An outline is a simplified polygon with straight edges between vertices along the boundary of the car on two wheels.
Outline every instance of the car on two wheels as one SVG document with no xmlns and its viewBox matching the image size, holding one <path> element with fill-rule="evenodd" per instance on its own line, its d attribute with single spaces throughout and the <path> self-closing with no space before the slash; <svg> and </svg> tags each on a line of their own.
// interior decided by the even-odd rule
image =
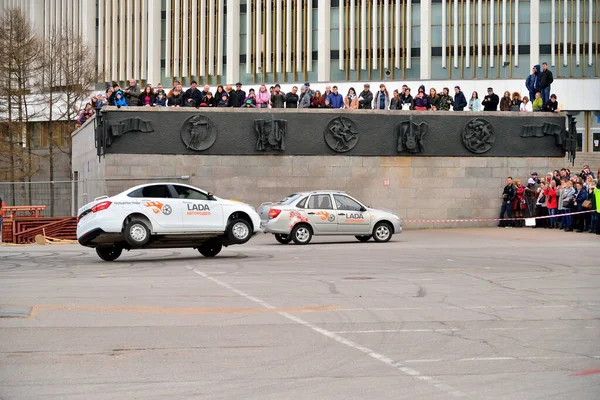
<svg viewBox="0 0 600 400">
<path fill-rule="evenodd" d="M 301 245 L 309 243 L 314 235 L 352 235 L 362 242 L 367 242 L 372 238 L 377 242 L 388 242 L 394 234 L 402 233 L 402 226 L 400 218 L 396 215 L 387 211 L 374 209 L 366 206 L 343 191 L 314 191 L 295 193 L 290 195 L 276 203 L 263 203 L 258 210 L 261 217 L 261 227 L 265 233 L 272 233 L 277 241 L 283 244 L 293 242 Z"/>
<path fill-rule="evenodd" d="M 113 261 L 121 255 L 123 250 L 150 248 L 178 248 L 189 247 L 198 249 L 201 254 L 207 257 L 214 257 L 226 246 L 246 243 L 255 234 L 260 232 L 260 217 L 252 206 L 241 202 L 219 198 L 210 193 L 188 185 L 177 183 L 154 183 L 136 186 L 112 197 L 103 196 L 80 208 L 78 213 L 77 238 L 81 245 L 94 248 L 100 258 L 106 261 Z"/>
</svg>

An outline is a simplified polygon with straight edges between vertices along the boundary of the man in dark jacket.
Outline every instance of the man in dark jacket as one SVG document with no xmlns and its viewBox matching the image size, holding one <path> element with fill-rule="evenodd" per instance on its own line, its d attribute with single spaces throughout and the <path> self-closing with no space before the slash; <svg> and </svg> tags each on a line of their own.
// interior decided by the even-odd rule
<svg viewBox="0 0 600 400">
<path fill-rule="evenodd" d="M 246 98 L 246 92 L 242 89 L 242 85 L 240 82 L 236 83 L 236 89 L 234 93 L 235 93 L 236 97 L 236 103 L 231 105 L 234 107 L 242 107 Z"/>
<path fill-rule="evenodd" d="M 270 98 L 270 100 L 272 108 L 284 108 L 285 100 L 285 95 L 281 92 L 281 88 L 279 84 L 276 84 Z"/>
<path fill-rule="evenodd" d="M 506 179 L 507 184 L 504 188 L 502 198 L 502 205 L 500 213 L 499 219 L 503 219 L 506 212 L 507 218 L 512 218 L 512 203 L 516 195 L 516 190 L 511 176 Z M 513 226 L 512 221 L 500 221 L 497 227 L 504 227 Z"/>
<path fill-rule="evenodd" d="M 528 76 L 525 83 L 527 89 L 529 93 L 529 98 L 532 103 L 535 98 L 535 94 L 540 90 L 540 82 L 541 72 L 540 65 L 535 65 L 532 69 L 532 73 Z"/>
<path fill-rule="evenodd" d="M 557 96 L 554 94 L 552 94 L 549 101 L 546 103 L 544 105 L 543 111 L 546 112 L 551 112 L 556 113 L 560 112 L 558 100 L 557 102 Z"/>
<path fill-rule="evenodd" d="M 191 82 L 191 86 L 184 94 L 184 107 L 199 107 L 200 103 L 202 99 L 201 97 L 201 93 L 199 89 L 197 89 L 197 83 L 195 80 Z"/>
<path fill-rule="evenodd" d="M 490 87 L 487 89 L 488 93 L 484 98 L 482 102 L 482 103 L 484 107 L 484 111 L 497 111 L 499 102 L 499 97 L 493 92 L 493 88 Z"/>
<path fill-rule="evenodd" d="M 140 90 L 135 80 L 131 79 L 129 82 L 129 86 L 124 90 L 124 95 L 127 101 L 129 107 L 130 106 L 137 106 L 138 104 L 140 93 L 141 95 Z"/>
<path fill-rule="evenodd" d="M 455 94 L 453 106 L 453 110 L 456 111 L 464 111 L 464 109 L 467 105 L 468 104 L 466 98 L 464 94 L 459 86 L 455 86 Z"/>
<path fill-rule="evenodd" d="M 373 94 L 370 90 L 370 84 L 365 82 L 364 86 L 364 90 L 359 94 L 358 103 L 358 109 L 372 109 Z"/>
<path fill-rule="evenodd" d="M 205 85 L 203 89 L 203 90 L 200 91 L 201 98 L 204 99 L 210 91 L 210 87 L 209 85 Z"/>
<path fill-rule="evenodd" d="M 298 108 L 299 97 L 297 93 L 298 89 L 297 86 L 293 86 L 292 91 L 286 94 L 285 97 L 285 107 L 288 108 Z"/>
<path fill-rule="evenodd" d="M 542 65 L 542 71 L 540 81 L 540 89 L 542 97 L 543 104 L 546 105 L 550 98 L 551 86 L 553 82 L 553 75 L 551 71 L 547 69 L 547 64 L 545 61 Z"/>
</svg>

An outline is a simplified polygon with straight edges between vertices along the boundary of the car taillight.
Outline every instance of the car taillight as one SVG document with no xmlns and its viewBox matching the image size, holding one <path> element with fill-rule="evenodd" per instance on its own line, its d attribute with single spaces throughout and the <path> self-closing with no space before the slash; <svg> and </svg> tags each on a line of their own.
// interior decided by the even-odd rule
<svg viewBox="0 0 600 400">
<path fill-rule="evenodd" d="M 95 213 L 96 212 L 100 211 L 105 210 L 111 206 L 109 205 L 113 204 L 109 201 L 105 201 L 97 204 L 93 207 L 92 207 L 91 211 Z"/>
<path fill-rule="evenodd" d="M 277 209 L 270 209 L 269 212 L 269 218 L 272 219 L 277 218 L 281 212 L 281 210 Z"/>
</svg>

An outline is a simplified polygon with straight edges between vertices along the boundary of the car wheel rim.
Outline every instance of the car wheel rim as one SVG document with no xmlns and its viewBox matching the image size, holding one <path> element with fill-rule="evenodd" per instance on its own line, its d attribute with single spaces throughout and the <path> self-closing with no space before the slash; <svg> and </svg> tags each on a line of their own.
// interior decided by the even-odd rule
<svg viewBox="0 0 600 400">
<path fill-rule="evenodd" d="M 297 230 L 296 237 L 299 241 L 304 242 L 308 240 L 309 236 L 309 232 L 307 228 L 300 228 Z"/>
<path fill-rule="evenodd" d="M 385 240 L 389 237 L 390 233 L 390 231 L 388 227 L 386 226 L 381 226 L 377 228 L 376 232 L 377 238 L 381 240 Z"/>
<path fill-rule="evenodd" d="M 141 242 L 145 240 L 147 235 L 146 229 L 141 225 L 139 224 L 134 224 L 130 229 L 130 235 L 133 240 L 137 242 Z"/>
<path fill-rule="evenodd" d="M 233 226 L 232 230 L 233 234 L 236 239 L 241 240 L 245 239 L 248 235 L 249 234 L 249 230 L 246 224 L 239 222 Z"/>
</svg>

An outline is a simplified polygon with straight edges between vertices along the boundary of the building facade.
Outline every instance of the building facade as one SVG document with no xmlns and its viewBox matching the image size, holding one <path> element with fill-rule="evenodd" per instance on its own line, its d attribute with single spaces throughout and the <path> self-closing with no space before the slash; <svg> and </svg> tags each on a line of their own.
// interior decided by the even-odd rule
<svg viewBox="0 0 600 400">
<path fill-rule="evenodd" d="M 211 85 L 241 82 L 246 85 L 277 82 L 283 85 L 308 81 L 338 84 L 343 91 L 351 86 L 361 87 L 360 82 L 386 82 L 439 87 L 461 85 L 469 97 L 472 89 L 484 94 L 487 86 L 494 86 L 497 93 L 507 90 L 525 92 L 524 81 L 533 65 L 547 62 L 555 77 L 553 89 L 558 94 L 561 108 L 581 113 L 578 123 L 584 134 L 581 145 L 582 150 L 600 151 L 600 85 L 599 52 L 600 0 L 223 0 L 0 0 L 1 7 L 20 6 L 30 15 L 36 27 L 44 33 L 57 26 L 68 26 L 96 48 L 98 69 L 105 82 L 124 81 L 132 78 L 145 83 L 170 85 L 176 78 L 187 86 L 192 80 Z"/>
</svg>

